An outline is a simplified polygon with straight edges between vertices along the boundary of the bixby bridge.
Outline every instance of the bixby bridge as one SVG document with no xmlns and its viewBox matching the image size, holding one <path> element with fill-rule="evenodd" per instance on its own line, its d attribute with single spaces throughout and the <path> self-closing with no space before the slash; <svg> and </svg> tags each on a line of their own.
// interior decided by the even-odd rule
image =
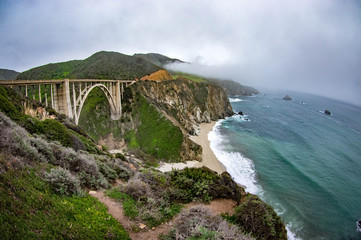
<svg viewBox="0 0 361 240">
<path fill-rule="evenodd" d="M 50 105 L 58 112 L 66 115 L 75 122 L 76 126 L 78 124 L 81 111 L 87 97 L 92 90 L 97 87 L 101 89 L 105 95 L 110 105 L 111 119 L 116 120 L 120 119 L 122 113 L 121 102 L 124 91 L 124 87 L 128 87 L 136 81 L 134 80 L 113 80 L 91 79 L 63 79 L 59 80 L 0 80 L 0 86 L 17 87 L 28 96 L 28 92 L 32 93 L 32 97 L 35 101 L 35 97 L 37 94 L 37 99 L 48 107 L 48 97 L 50 92 Z"/>
</svg>

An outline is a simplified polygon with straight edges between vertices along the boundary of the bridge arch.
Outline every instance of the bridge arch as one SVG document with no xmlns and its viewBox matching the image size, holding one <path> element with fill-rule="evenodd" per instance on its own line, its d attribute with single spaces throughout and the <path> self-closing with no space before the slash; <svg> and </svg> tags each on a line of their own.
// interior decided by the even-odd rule
<svg viewBox="0 0 361 240">
<path fill-rule="evenodd" d="M 115 100 L 111 91 L 113 90 L 108 89 L 104 84 L 98 83 L 93 85 L 92 85 L 84 89 L 78 97 L 78 98 L 74 99 L 74 104 L 73 102 L 74 108 L 74 116 L 75 124 L 78 125 L 81 112 L 82 109 L 85 102 L 85 101 L 90 93 L 93 89 L 98 88 L 102 90 L 102 91 L 105 95 L 108 101 L 110 107 L 111 119 L 116 120 L 120 118 L 121 112 L 121 106 L 120 102 L 118 106 L 116 98 Z"/>
<path fill-rule="evenodd" d="M 44 91 L 45 99 L 45 106 L 48 107 L 48 92 L 50 95 L 51 107 L 55 109 L 59 113 L 67 115 L 71 119 L 78 125 L 80 114 L 84 104 L 89 94 L 94 88 L 99 87 L 105 95 L 110 106 L 111 119 L 116 120 L 120 119 L 122 110 L 121 105 L 121 99 L 124 91 L 124 87 L 128 87 L 135 83 L 135 80 L 117 80 L 95 79 L 51 79 L 45 80 L 18 80 L 0 81 L 0 86 L 16 87 L 25 87 L 25 95 L 28 96 L 28 87 L 32 88 L 33 101 L 35 98 L 35 89 L 38 88 L 39 100 L 42 103 L 42 95 L 41 91 Z M 72 91 L 70 90 L 72 85 Z"/>
</svg>

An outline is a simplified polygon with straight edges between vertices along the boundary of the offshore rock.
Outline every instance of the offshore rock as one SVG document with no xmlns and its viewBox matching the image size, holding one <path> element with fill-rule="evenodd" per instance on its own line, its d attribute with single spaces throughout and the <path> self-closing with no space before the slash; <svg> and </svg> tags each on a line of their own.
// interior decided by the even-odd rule
<svg viewBox="0 0 361 240">
<path fill-rule="evenodd" d="M 292 99 L 289 95 L 285 95 L 287 96 L 283 97 L 284 100 L 292 100 Z"/>
</svg>

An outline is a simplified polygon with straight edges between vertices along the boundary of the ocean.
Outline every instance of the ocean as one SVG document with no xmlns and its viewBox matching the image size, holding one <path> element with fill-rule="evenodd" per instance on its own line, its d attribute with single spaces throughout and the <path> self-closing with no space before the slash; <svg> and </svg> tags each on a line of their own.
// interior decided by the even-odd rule
<svg viewBox="0 0 361 240">
<path fill-rule="evenodd" d="M 361 239 L 361 233 L 356 232 L 356 221 L 361 218 L 361 108 L 331 99 L 298 93 L 291 93 L 292 101 L 282 100 L 286 92 L 276 92 L 247 97 L 231 97 L 230 101 L 235 112 L 243 111 L 244 116 L 236 115 L 219 121 L 208 136 L 213 151 L 217 157 L 225 166 L 227 170 L 236 181 L 246 187 L 246 191 L 257 195 L 273 207 L 283 220 L 287 228 L 289 239 Z M 330 111 L 331 115 L 323 114 L 326 109 Z"/>
</svg>

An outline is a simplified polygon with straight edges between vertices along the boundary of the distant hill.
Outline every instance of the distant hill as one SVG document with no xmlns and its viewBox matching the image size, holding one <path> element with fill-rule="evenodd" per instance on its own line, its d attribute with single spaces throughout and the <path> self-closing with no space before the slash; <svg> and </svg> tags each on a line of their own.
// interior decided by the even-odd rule
<svg viewBox="0 0 361 240">
<path fill-rule="evenodd" d="M 234 81 L 230 80 L 226 80 L 214 78 L 209 78 L 189 73 L 181 72 L 177 72 L 173 73 L 173 78 L 185 78 L 191 80 L 195 82 L 205 82 L 212 83 L 219 86 L 223 88 L 227 95 L 235 95 L 248 96 L 258 94 L 259 92 L 258 90 L 252 87 L 246 86 Z"/>
<path fill-rule="evenodd" d="M 238 95 L 247 96 L 257 94 L 260 92 L 258 90 L 252 87 L 246 86 L 234 81 L 230 80 L 210 79 L 207 80 L 210 82 L 212 82 L 222 87 L 228 95 Z"/>
<path fill-rule="evenodd" d="M 140 57 L 149 61 L 156 65 L 163 67 L 164 66 L 171 63 L 182 63 L 184 62 L 178 59 L 170 58 L 166 56 L 156 53 L 148 53 L 146 54 L 135 54 L 132 56 L 139 57 Z"/>
<path fill-rule="evenodd" d="M 0 80 L 11 80 L 16 79 L 16 78 L 19 74 L 20 73 L 13 70 L 4 69 L 0 69 Z"/>
<path fill-rule="evenodd" d="M 34 68 L 24 72 L 18 75 L 17 79 L 62 79 L 66 78 L 73 79 L 133 79 L 142 77 L 162 69 L 162 68 L 141 57 L 125 55 L 117 52 L 108 52 L 102 51 L 94 54 L 88 58 L 83 60 L 75 60 L 57 63 L 53 63 Z"/>
</svg>

